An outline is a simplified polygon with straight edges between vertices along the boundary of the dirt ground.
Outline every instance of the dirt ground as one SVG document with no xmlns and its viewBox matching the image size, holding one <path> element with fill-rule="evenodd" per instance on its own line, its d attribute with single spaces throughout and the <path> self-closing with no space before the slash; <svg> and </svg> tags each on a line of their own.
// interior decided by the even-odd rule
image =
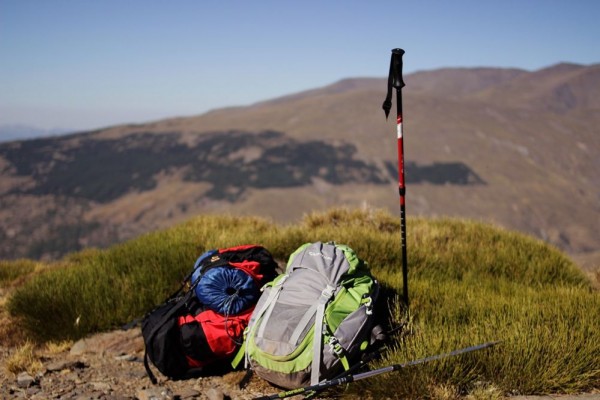
<svg viewBox="0 0 600 400">
<path fill-rule="evenodd" d="M 239 383 L 245 375 L 244 371 L 232 372 L 222 376 L 204 377 L 181 381 L 173 381 L 162 377 L 158 371 L 153 369 L 159 381 L 157 385 L 152 384 L 146 374 L 143 363 L 143 341 L 139 327 L 126 331 L 122 330 L 97 334 L 81 340 L 58 352 L 54 352 L 38 350 L 36 354 L 41 363 L 36 373 L 22 373 L 17 376 L 4 370 L 5 361 L 15 352 L 15 347 L 0 346 L 0 358 L 2 362 L 2 372 L 0 376 L 0 399 L 30 399 L 117 400 L 136 399 L 143 400 L 200 399 L 218 400 L 233 399 L 251 399 L 258 396 L 276 394 L 278 390 L 256 376 L 252 377 L 248 386 L 243 390 L 239 388 Z M 555 396 L 524 396 L 512 397 L 511 400 L 600 400 L 600 392 L 591 394 Z"/>
<path fill-rule="evenodd" d="M 126 331 L 116 331 L 94 335 L 75 343 L 67 349 L 58 353 L 53 353 L 46 350 L 38 350 L 36 354 L 41 363 L 36 373 L 21 373 L 16 376 L 3 368 L 0 377 L 0 399 L 137 399 L 144 400 L 183 399 L 208 399 L 212 400 L 235 399 L 250 399 L 261 395 L 277 393 L 277 390 L 255 376 L 243 391 L 237 385 L 246 373 L 242 371 L 229 373 L 223 376 L 205 377 L 181 381 L 172 381 L 161 376 L 157 370 L 153 369 L 159 381 L 157 385 L 153 385 L 147 376 L 143 363 L 143 341 L 139 327 Z M 0 347 L 0 357 L 4 362 L 11 356 L 16 348 Z"/>
</svg>

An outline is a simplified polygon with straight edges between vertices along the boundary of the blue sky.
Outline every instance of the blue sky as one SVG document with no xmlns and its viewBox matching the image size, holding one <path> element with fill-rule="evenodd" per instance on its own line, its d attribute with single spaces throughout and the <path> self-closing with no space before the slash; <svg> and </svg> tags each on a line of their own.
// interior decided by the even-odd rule
<svg viewBox="0 0 600 400">
<path fill-rule="evenodd" d="M 47 129 L 54 128 L 77 130 L 91 129 L 121 123 L 145 122 L 173 116 L 196 115 L 220 107 L 246 104 L 321 86 L 349 77 L 385 77 L 389 65 L 390 49 L 397 47 L 405 48 L 404 64 L 406 73 L 443 67 L 513 67 L 534 70 L 564 61 L 585 64 L 600 63 L 600 0 L 409 1 L 258 1 L 49 0 L 0 0 L 0 124 L 25 124 Z"/>
</svg>

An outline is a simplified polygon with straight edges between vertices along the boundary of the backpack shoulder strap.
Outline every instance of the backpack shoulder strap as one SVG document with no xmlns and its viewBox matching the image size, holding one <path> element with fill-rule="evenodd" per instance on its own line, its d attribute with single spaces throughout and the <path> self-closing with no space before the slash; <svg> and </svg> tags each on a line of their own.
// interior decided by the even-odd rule
<svg viewBox="0 0 600 400">
<path fill-rule="evenodd" d="M 241 345 L 237 353 L 231 362 L 231 366 L 235 369 L 238 367 L 244 357 L 245 353 L 246 344 L 246 340 L 244 340 Z"/>
<path fill-rule="evenodd" d="M 155 324 L 145 340 L 145 342 L 151 343 L 152 340 L 157 333 L 163 325 L 173 317 L 187 302 L 187 295 L 179 300 L 177 304 L 172 307 L 159 321 Z M 152 372 L 149 365 L 148 361 L 149 357 L 148 351 L 148 347 L 146 344 L 145 348 L 144 361 L 144 366 L 147 373 L 152 383 L 156 385 L 157 381 L 155 376 Z"/>
<path fill-rule="evenodd" d="M 146 349 L 144 353 L 144 366 L 147 374 L 151 382 L 156 385 L 158 381 L 156 377 L 152 371 L 149 365 L 148 359 L 149 359 L 147 348 Z"/>
<path fill-rule="evenodd" d="M 320 369 L 323 340 L 323 328 L 325 309 L 327 304 L 335 292 L 336 288 L 330 285 L 328 285 L 323 291 L 319 299 L 316 311 L 314 330 L 313 351 L 313 356 L 311 368 L 311 385 L 315 385 L 319 383 Z"/>
<path fill-rule="evenodd" d="M 281 292 L 282 286 L 288 276 L 284 275 L 271 287 L 271 291 L 267 299 L 257 314 L 256 322 L 264 315 L 265 315 L 263 320 L 260 325 L 257 335 L 261 338 L 267 325 L 269 319 Z"/>
</svg>

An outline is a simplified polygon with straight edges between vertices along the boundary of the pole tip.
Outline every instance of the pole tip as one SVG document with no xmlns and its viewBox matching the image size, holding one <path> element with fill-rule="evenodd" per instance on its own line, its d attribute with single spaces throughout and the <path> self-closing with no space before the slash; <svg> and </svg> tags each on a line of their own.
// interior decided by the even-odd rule
<svg viewBox="0 0 600 400">
<path fill-rule="evenodd" d="M 395 54 L 402 55 L 406 52 L 403 49 L 399 48 L 394 48 L 393 50 L 392 48 L 392 53 Z"/>
</svg>

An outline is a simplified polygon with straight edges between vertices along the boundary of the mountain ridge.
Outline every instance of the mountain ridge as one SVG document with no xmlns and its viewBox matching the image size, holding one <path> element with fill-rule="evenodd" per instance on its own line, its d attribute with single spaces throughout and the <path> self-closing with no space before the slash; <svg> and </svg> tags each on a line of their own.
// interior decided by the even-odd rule
<svg viewBox="0 0 600 400">
<path fill-rule="evenodd" d="M 358 206 L 365 204 L 397 211 L 395 118 L 385 119 L 381 106 L 387 86 L 386 78 L 346 78 L 326 86 L 244 106 L 213 110 L 197 116 L 171 118 L 143 124 L 121 125 L 58 137 L 0 144 L 0 238 L 5 244 L 0 251 L 0 259 L 26 256 L 55 258 L 68 251 L 93 246 L 105 246 L 154 229 L 164 228 L 198 213 L 228 213 L 263 216 L 281 221 L 292 221 L 313 210 L 339 205 Z M 408 215 L 449 216 L 483 220 L 534 235 L 574 255 L 599 250 L 600 240 L 594 221 L 600 220 L 600 176 L 600 139 L 596 127 L 599 122 L 600 63 L 589 66 L 560 64 L 532 72 L 511 68 L 451 68 L 407 74 L 403 91 Z"/>
</svg>

